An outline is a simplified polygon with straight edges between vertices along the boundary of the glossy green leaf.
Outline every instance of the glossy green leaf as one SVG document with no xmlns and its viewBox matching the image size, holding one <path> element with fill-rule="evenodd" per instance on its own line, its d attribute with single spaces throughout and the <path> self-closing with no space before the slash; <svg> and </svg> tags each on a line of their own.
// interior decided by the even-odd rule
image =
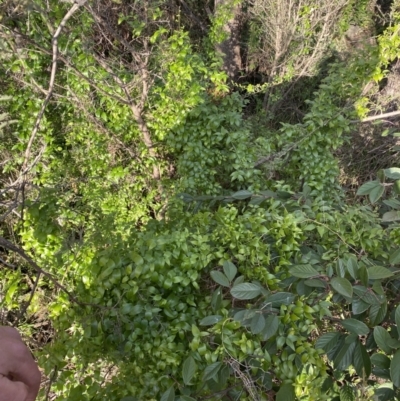
<svg viewBox="0 0 400 401">
<path fill-rule="evenodd" d="M 309 278 L 314 277 L 319 275 L 319 272 L 315 269 L 309 264 L 305 264 L 303 265 L 299 265 L 292 267 L 289 269 L 289 273 L 295 277 L 302 278 Z"/>
<path fill-rule="evenodd" d="M 222 272 L 218 271 L 211 271 L 210 275 L 211 275 L 212 278 L 216 283 L 229 288 L 230 286 L 230 282 L 228 278 Z"/>
<path fill-rule="evenodd" d="M 223 264 L 223 269 L 226 276 L 230 282 L 233 281 L 237 273 L 237 268 L 233 263 L 229 261 L 225 261 Z"/>
<path fill-rule="evenodd" d="M 233 297 L 238 299 L 243 300 L 253 299 L 257 297 L 261 294 L 261 290 L 259 286 L 255 284 L 249 283 L 243 283 L 236 285 L 230 290 L 231 294 Z"/>
<path fill-rule="evenodd" d="M 344 320 L 341 323 L 348 331 L 357 335 L 366 335 L 369 333 L 369 329 L 367 325 L 364 323 L 358 320 L 351 318 Z"/>
<path fill-rule="evenodd" d="M 183 364 L 182 371 L 182 377 L 185 384 L 186 385 L 190 385 L 193 378 L 195 374 L 197 369 L 197 365 L 193 357 L 189 356 L 184 362 Z"/>
<path fill-rule="evenodd" d="M 335 289 L 340 295 L 342 295 L 345 297 L 351 298 L 353 294 L 353 289 L 351 284 L 347 279 L 339 277 L 335 277 L 331 279 L 330 284 L 334 290 Z"/>
<path fill-rule="evenodd" d="M 380 326 L 376 326 L 374 329 L 373 333 L 376 344 L 386 353 L 390 354 L 392 351 L 391 347 L 388 344 L 391 339 L 390 335 L 384 328 Z"/>
</svg>

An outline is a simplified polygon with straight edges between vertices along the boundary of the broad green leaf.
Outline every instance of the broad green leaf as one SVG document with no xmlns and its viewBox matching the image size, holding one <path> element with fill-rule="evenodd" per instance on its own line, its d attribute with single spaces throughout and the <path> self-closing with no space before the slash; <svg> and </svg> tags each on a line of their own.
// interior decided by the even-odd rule
<svg viewBox="0 0 400 401">
<path fill-rule="evenodd" d="M 182 373 L 182 377 L 185 384 L 186 385 L 190 385 L 191 381 L 195 374 L 197 369 L 197 365 L 193 357 L 189 356 L 185 361 L 183 364 Z"/>
<path fill-rule="evenodd" d="M 335 368 L 339 370 L 344 370 L 348 368 L 352 362 L 353 360 L 353 354 L 357 343 L 356 342 L 353 342 L 349 343 L 345 343 L 341 348 L 339 352 L 334 359 L 333 363 L 334 363 Z"/>
<path fill-rule="evenodd" d="M 400 387 L 400 350 L 398 350 L 394 355 L 390 365 L 390 375 L 393 383 L 396 387 Z"/>
<path fill-rule="evenodd" d="M 324 334 L 316 340 L 315 347 L 317 349 L 322 349 L 326 352 L 328 352 L 336 346 L 340 333 L 336 332 L 330 332 Z"/>
<path fill-rule="evenodd" d="M 356 395 L 352 387 L 346 383 L 346 384 L 341 387 L 340 392 L 340 401 L 355 401 L 356 399 Z"/>
<path fill-rule="evenodd" d="M 387 303 L 386 301 L 379 305 L 372 305 L 370 308 L 369 314 L 370 320 L 371 325 L 374 326 L 381 323 L 385 317 L 387 312 Z"/>
<path fill-rule="evenodd" d="M 180 398 L 181 401 L 195 401 L 197 400 L 189 396 L 185 395 L 181 395 Z"/>
<path fill-rule="evenodd" d="M 335 289 L 339 294 L 345 296 L 343 297 L 351 298 L 353 294 L 353 289 L 351 284 L 347 279 L 340 277 L 335 277 L 331 279 L 330 283 L 333 289 Z"/>
<path fill-rule="evenodd" d="M 271 315 L 266 318 L 265 325 L 263 332 L 262 333 L 261 332 L 263 341 L 265 341 L 274 336 L 278 330 L 279 324 L 279 319 L 276 315 Z"/>
<path fill-rule="evenodd" d="M 400 203 L 397 199 L 393 199 L 387 199 L 383 201 L 383 203 L 392 208 L 398 210 L 400 209 Z"/>
<path fill-rule="evenodd" d="M 213 325 L 220 321 L 223 317 L 220 315 L 211 315 L 204 318 L 200 321 L 200 325 L 206 326 Z"/>
<path fill-rule="evenodd" d="M 387 387 L 391 385 L 390 383 L 386 383 L 381 386 L 375 390 L 373 398 L 374 401 L 393 401 L 395 398 L 395 393 L 392 387 Z"/>
<path fill-rule="evenodd" d="M 369 329 L 367 325 L 364 323 L 358 320 L 351 318 L 344 320 L 341 323 L 348 331 L 357 335 L 366 335 L 369 333 Z"/>
<path fill-rule="evenodd" d="M 229 288 L 230 286 L 230 282 L 226 276 L 222 272 L 218 271 L 211 271 L 210 275 L 211 275 L 212 278 L 216 283 Z"/>
<path fill-rule="evenodd" d="M 359 341 L 357 341 L 353 356 L 353 365 L 359 377 L 367 379 L 371 373 L 371 361 L 366 349 L 364 345 Z"/>
<path fill-rule="evenodd" d="M 244 200 L 250 198 L 253 194 L 252 192 L 245 190 L 240 190 L 242 191 L 238 191 L 231 195 L 232 198 L 238 200 Z"/>
<path fill-rule="evenodd" d="M 206 367 L 203 374 L 203 380 L 208 381 L 206 380 L 215 379 L 220 369 L 222 368 L 223 364 L 220 362 L 216 362 Z"/>
<path fill-rule="evenodd" d="M 167 391 L 164 392 L 160 400 L 161 401 L 174 401 L 175 399 L 175 394 L 174 387 L 170 387 Z"/>
<path fill-rule="evenodd" d="M 370 280 L 375 279 L 382 279 L 387 278 L 393 276 L 393 273 L 388 269 L 384 267 L 380 266 L 373 266 L 367 269 L 369 274 L 368 275 Z"/>
<path fill-rule="evenodd" d="M 380 305 L 381 303 L 379 296 L 377 294 L 376 295 L 372 289 L 364 287 L 364 286 L 357 285 L 353 287 L 353 289 L 354 293 L 363 301 L 371 305 Z"/>
<path fill-rule="evenodd" d="M 400 220 L 400 211 L 396 211 L 392 210 L 392 211 L 387 212 L 383 214 L 382 219 L 383 222 L 391 222 Z"/>
<path fill-rule="evenodd" d="M 373 189 L 369 194 L 369 198 L 371 203 L 374 203 L 380 199 L 383 194 L 385 190 L 385 188 L 384 186 L 380 184 L 380 185 Z"/>
<path fill-rule="evenodd" d="M 389 259 L 390 264 L 399 264 L 400 262 L 400 248 L 391 253 Z"/>
<path fill-rule="evenodd" d="M 394 168 L 389 168 L 384 170 L 384 173 L 387 178 L 396 180 L 400 179 L 400 168 L 392 167 Z"/>
<path fill-rule="evenodd" d="M 292 267 L 289 269 L 289 273 L 294 276 L 300 278 L 307 278 L 314 277 L 319 275 L 319 272 L 315 269 L 309 264 L 305 264 L 303 265 L 299 265 Z"/>
<path fill-rule="evenodd" d="M 285 383 L 281 385 L 279 390 L 276 394 L 276 401 L 294 401 L 296 400 L 294 388 L 293 384 Z"/>
<path fill-rule="evenodd" d="M 130 396 L 126 396 L 128 397 L 124 397 L 119 401 L 137 401 L 137 398 Z"/>
<path fill-rule="evenodd" d="M 373 333 L 376 344 L 386 353 L 389 354 L 393 351 L 392 350 L 388 343 L 391 339 L 390 335 L 384 328 L 380 326 L 376 326 L 374 329 Z"/>
<path fill-rule="evenodd" d="M 296 296 L 294 294 L 286 292 L 279 292 L 269 296 L 265 301 L 265 305 L 270 305 L 275 308 L 279 307 L 282 305 L 287 305 L 291 304 L 294 300 Z"/>
<path fill-rule="evenodd" d="M 222 291 L 221 287 L 218 287 L 213 293 L 211 301 L 211 306 L 213 311 L 216 312 L 219 310 L 222 304 Z"/>
<path fill-rule="evenodd" d="M 262 313 L 256 313 L 253 317 L 251 321 L 250 329 L 253 334 L 258 334 L 262 332 L 266 324 L 266 320 L 263 315 Z"/>
<path fill-rule="evenodd" d="M 384 354 L 380 353 L 375 353 L 370 358 L 372 363 L 376 366 L 383 369 L 389 369 L 391 360 L 390 361 L 389 357 Z"/>
<path fill-rule="evenodd" d="M 396 349 L 400 348 L 400 341 L 396 340 L 398 339 L 391 338 L 391 339 L 388 343 L 388 344 L 392 349 Z"/>
<path fill-rule="evenodd" d="M 353 279 L 356 280 L 358 279 L 358 263 L 357 259 L 354 255 L 350 255 L 348 258 L 347 263 L 347 270 Z"/>
<path fill-rule="evenodd" d="M 237 273 L 237 268 L 233 263 L 229 261 L 225 261 L 223 264 L 223 269 L 226 276 L 230 282 L 234 279 Z"/>
<path fill-rule="evenodd" d="M 367 303 L 360 299 L 353 299 L 351 306 L 352 306 L 352 312 L 354 315 L 358 315 L 366 311 L 371 305 Z"/>
<path fill-rule="evenodd" d="M 376 188 L 376 187 L 381 186 L 380 182 L 376 180 L 372 181 L 370 181 L 363 184 L 358 190 L 356 194 L 359 195 L 366 195 L 370 194 L 370 192 Z"/>
<path fill-rule="evenodd" d="M 400 340 L 400 305 L 398 305 L 395 311 L 395 322 L 397 327 L 398 337 Z"/>
<path fill-rule="evenodd" d="M 368 272 L 367 268 L 363 265 L 362 264 L 359 268 L 359 272 L 358 275 L 362 285 L 366 287 L 368 286 L 369 279 Z"/>
<path fill-rule="evenodd" d="M 304 284 L 309 287 L 318 288 L 326 288 L 327 286 L 327 285 L 326 281 L 320 279 L 316 279 L 317 278 L 313 279 L 309 279 L 304 281 Z"/>
<path fill-rule="evenodd" d="M 249 283 L 243 283 L 236 285 L 230 290 L 231 294 L 233 297 L 238 299 L 243 300 L 253 299 L 257 297 L 261 294 L 261 290 L 259 286 L 255 284 Z"/>
<path fill-rule="evenodd" d="M 336 266 L 336 272 L 338 277 L 345 277 L 346 271 L 345 263 L 344 263 L 343 259 L 339 258 L 337 261 Z"/>
</svg>

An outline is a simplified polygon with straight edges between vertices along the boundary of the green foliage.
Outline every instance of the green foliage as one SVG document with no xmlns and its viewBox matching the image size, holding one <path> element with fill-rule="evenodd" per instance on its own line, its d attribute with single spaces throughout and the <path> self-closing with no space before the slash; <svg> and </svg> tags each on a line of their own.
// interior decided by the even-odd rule
<svg viewBox="0 0 400 401">
<path fill-rule="evenodd" d="M 151 2 L 137 14 L 119 13 L 114 19 L 144 59 L 149 77 L 129 67 L 137 59 L 129 58 L 120 36 L 103 55 L 89 40 L 96 22 L 86 8 L 74 17 L 82 31 L 72 29 L 68 39 L 60 36 L 60 59 L 68 59 L 60 69 L 53 100 L 49 103 L 31 152 L 38 159 L 30 171 L 25 200 L 14 209 L 21 220 L 9 222 L 12 233 L 37 264 L 56 279 L 42 276 L 27 311 L 31 320 L 44 309 L 47 322 L 54 332 L 50 341 L 37 355 L 46 375 L 51 378 L 49 391 L 59 400 L 118 401 L 147 400 L 267 400 L 335 400 L 398 399 L 400 383 L 400 308 L 398 304 L 400 251 L 400 168 L 392 167 L 377 173 L 378 178 L 359 187 L 358 195 L 367 196 L 371 205 L 347 204 L 337 183 L 338 167 L 335 151 L 349 140 L 350 121 L 366 111 L 368 103 L 360 94 L 364 82 L 382 79 L 390 62 L 398 56 L 397 27 L 390 28 L 380 37 L 379 48 L 344 63 L 334 63 L 309 104 L 309 111 L 299 124 L 283 124 L 277 133 L 254 132 L 242 112 L 246 104 L 239 92 L 228 93 L 225 76 L 210 49 L 200 53 L 182 27 L 176 28 L 163 2 Z M 50 55 L 40 49 L 51 46 L 51 38 L 43 26 L 54 20 L 60 21 L 69 6 L 64 3 L 47 14 L 39 11 L 19 27 L 27 35 L 33 35 L 40 47 L 29 41 L 21 53 L 4 58 L 4 66 L 14 73 L 15 81 L 7 80 L 4 93 L 10 96 L 4 106 L 4 121 L 18 114 L 18 124 L 1 131 L 6 140 L 0 147 L 13 155 L 2 166 L 6 179 L 18 175 L 41 102 L 36 87 L 47 83 L 46 68 Z M 25 260 L 12 270 L 0 269 L 0 308 L 17 315 L 19 304 L 29 302 L 32 268 Z M 229 15 L 217 12 L 206 41 L 215 44 Z M 271 170 L 279 171 L 279 180 L 265 174 L 257 159 L 259 149 L 271 153 Z M 33 85 L 17 85 L 20 74 Z M 161 172 L 159 180 L 151 173 L 155 167 Z M 4 194 L 12 193 L 3 180 Z M 152 139 L 151 147 L 144 139 L 144 133 Z M 41 389 L 41 398 L 45 400 L 47 389 Z"/>
</svg>

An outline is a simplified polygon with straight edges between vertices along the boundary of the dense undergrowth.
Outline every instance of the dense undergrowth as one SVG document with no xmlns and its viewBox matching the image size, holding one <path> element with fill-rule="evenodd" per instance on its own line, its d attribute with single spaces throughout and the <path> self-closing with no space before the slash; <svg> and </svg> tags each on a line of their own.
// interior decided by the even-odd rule
<svg viewBox="0 0 400 401">
<path fill-rule="evenodd" d="M 282 48 L 271 47 L 271 36 L 261 37 L 263 20 L 251 10 L 276 3 L 269 1 L 242 2 L 243 36 L 246 40 L 248 67 L 236 82 L 228 80 L 216 45 L 226 39 L 226 24 L 238 2 L 225 2 L 218 11 L 196 2 L 151 1 L 141 2 L 103 0 L 76 5 L 36 0 L 24 5 L 11 1 L 1 2 L 1 129 L 0 323 L 18 326 L 36 354 L 45 377 L 39 399 L 80 401 L 189 400 L 395 400 L 400 398 L 400 312 L 399 301 L 400 227 L 400 177 L 396 144 L 381 142 L 365 153 L 379 149 L 379 162 L 368 164 L 367 158 L 360 160 L 362 169 L 354 168 L 349 149 L 361 148 L 359 136 L 384 135 L 396 138 L 396 118 L 373 127 L 367 120 L 372 112 L 396 111 L 395 100 L 383 102 L 380 94 L 399 55 L 400 25 L 396 1 L 377 22 L 370 2 L 332 2 L 342 10 L 335 24 L 327 23 L 330 10 L 314 13 L 315 1 L 295 2 L 299 28 Z M 366 29 L 378 24 L 376 41 L 360 39 L 355 48 L 344 48 L 349 27 L 357 24 Z M 350 193 L 340 184 L 353 182 Z M 62 20 L 65 30 L 56 33 Z M 308 40 L 297 43 L 300 34 Z"/>
</svg>

